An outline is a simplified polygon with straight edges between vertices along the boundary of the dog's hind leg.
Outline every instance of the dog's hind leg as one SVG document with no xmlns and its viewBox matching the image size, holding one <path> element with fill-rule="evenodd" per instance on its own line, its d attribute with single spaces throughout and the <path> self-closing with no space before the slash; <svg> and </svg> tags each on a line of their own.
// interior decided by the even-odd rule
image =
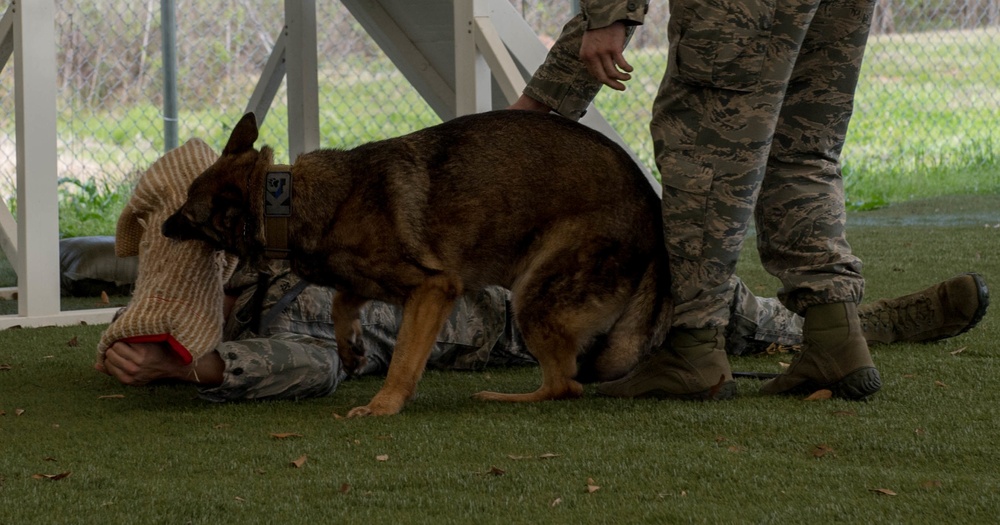
<svg viewBox="0 0 1000 525">
<path fill-rule="evenodd" d="M 538 360 L 542 374 L 542 383 L 538 390 L 523 394 L 508 394 L 492 392 L 481 392 L 474 395 L 476 399 L 493 401 L 526 402 L 581 397 L 584 387 L 574 378 L 577 374 L 577 357 L 583 345 L 590 343 L 596 335 L 607 331 L 616 321 L 627 300 L 629 289 L 619 287 L 614 271 L 606 268 L 604 259 L 594 256 L 605 245 L 595 242 L 585 251 L 573 242 L 568 247 L 551 249 L 535 258 L 530 267 L 512 287 L 513 304 L 518 325 L 528 349 Z M 557 238 L 578 238 L 572 231 Z M 610 287 L 604 276 L 612 276 Z"/>
<path fill-rule="evenodd" d="M 414 290 L 404 304 L 397 342 L 392 355 L 386 379 L 382 387 L 367 405 L 354 408 L 348 414 L 348 418 L 371 415 L 390 415 L 398 413 L 403 407 L 406 401 L 414 396 L 434 343 L 453 307 L 455 301 L 461 293 L 461 282 L 442 274 L 428 278 Z"/>
<path fill-rule="evenodd" d="M 580 345 L 577 337 L 567 331 L 564 325 L 551 325 L 547 321 L 530 323 L 530 328 L 522 329 L 522 334 L 528 348 L 538 361 L 542 372 L 542 385 L 535 391 L 530 393 L 514 394 L 484 391 L 472 395 L 475 399 L 489 401 L 518 402 L 533 402 L 549 400 L 579 398 L 583 393 L 583 386 L 574 379 L 577 370 L 576 359 Z"/>
<path fill-rule="evenodd" d="M 334 296 L 331 312 L 331 319 L 333 323 L 339 355 L 344 371 L 351 376 L 367 362 L 363 352 L 363 347 L 357 344 L 362 332 L 359 311 L 369 300 L 348 292 L 338 292 Z"/>
</svg>

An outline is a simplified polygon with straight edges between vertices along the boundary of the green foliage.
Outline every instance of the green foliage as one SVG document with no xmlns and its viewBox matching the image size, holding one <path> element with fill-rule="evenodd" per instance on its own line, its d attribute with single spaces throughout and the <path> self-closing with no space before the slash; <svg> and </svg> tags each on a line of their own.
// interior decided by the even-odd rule
<svg viewBox="0 0 1000 525">
<path fill-rule="evenodd" d="M 59 181 L 60 189 L 59 194 L 60 232 L 62 237 L 73 237 L 95 235 L 113 235 L 118 217 L 128 200 L 131 193 L 131 185 L 125 184 L 119 185 L 91 180 L 83 181 L 62 177 Z"/>
</svg>

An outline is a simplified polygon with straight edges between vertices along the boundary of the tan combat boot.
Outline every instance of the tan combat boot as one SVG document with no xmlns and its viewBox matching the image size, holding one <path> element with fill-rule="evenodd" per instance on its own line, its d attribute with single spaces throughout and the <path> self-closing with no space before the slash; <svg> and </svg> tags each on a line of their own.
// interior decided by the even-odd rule
<svg viewBox="0 0 1000 525">
<path fill-rule="evenodd" d="M 881 378 L 874 365 L 860 327 L 856 303 L 835 303 L 810 307 L 806 310 L 803 331 L 803 350 L 784 373 L 765 382 L 760 389 L 762 394 L 807 394 L 822 389 L 830 389 L 836 397 L 859 400 L 877 392 L 881 386 Z"/>
<path fill-rule="evenodd" d="M 973 328 L 985 315 L 989 302 L 989 293 L 984 279 L 978 274 L 970 273 L 951 278 L 919 292 L 894 299 L 885 299 L 857 308 L 865 338 L 869 343 L 918 342 L 929 342 L 956 336 Z"/>
<path fill-rule="evenodd" d="M 614 397 L 707 400 L 721 400 L 733 397 L 737 393 L 725 350 L 725 343 L 722 329 L 711 328 L 695 330 L 673 330 L 668 337 L 670 344 L 656 350 L 638 363 L 634 369 L 621 379 L 599 384 L 596 390 L 601 394 Z"/>
</svg>

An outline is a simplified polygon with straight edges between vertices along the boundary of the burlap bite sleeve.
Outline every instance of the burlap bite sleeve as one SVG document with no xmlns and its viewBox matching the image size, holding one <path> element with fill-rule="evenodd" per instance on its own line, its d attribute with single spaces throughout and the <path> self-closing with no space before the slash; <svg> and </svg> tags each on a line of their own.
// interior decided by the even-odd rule
<svg viewBox="0 0 1000 525">
<path fill-rule="evenodd" d="M 235 267 L 237 259 L 213 249 L 201 241 L 177 241 L 163 237 L 160 225 L 185 202 L 189 184 L 218 158 L 218 154 L 201 140 L 193 139 L 159 158 L 140 178 L 129 201 L 118 220 L 116 235 L 116 254 L 120 257 L 139 255 L 138 273 L 134 293 L 128 305 L 106 329 L 98 345 L 98 360 L 102 361 L 106 350 L 117 341 L 134 342 L 167 342 L 187 364 L 210 351 L 221 341 L 223 322 L 223 285 Z"/>
</svg>

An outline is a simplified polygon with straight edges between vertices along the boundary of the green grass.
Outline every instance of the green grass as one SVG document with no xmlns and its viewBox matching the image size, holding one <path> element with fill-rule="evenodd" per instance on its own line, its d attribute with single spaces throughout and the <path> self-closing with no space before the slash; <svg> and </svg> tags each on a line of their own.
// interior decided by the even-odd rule
<svg viewBox="0 0 1000 525">
<path fill-rule="evenodd" d="M 333 396 L 297 402 L 213 404 L 197 400 L 190 386 L 123 387 L 89 369 L 102 325 L 0 331 L 0 399 L 0 499 L 6 523 L 605 523 L 917 523 L 988 523 L 999 511 L 995 417 L 1000 393 L 994 386 L 1000 369 L 994 343 L 1000 335 L 1000 324 L 992 313 L 971 333 L 935 344 L 876 347 L 873 354 L 886 382 L 883 390 L 867 403 L 758 397 L 755 381 L 740 381 L 740 398 L 723 404 L 611 400 L 588 394 L 583 400 L 525 405 L 487 404 L 467 396 L 480 389 L 532 390 L 539 381 L 537 369 L 495 370 L 483 373 L 429 372 L 421 384 L 420 395 L 397 417 L 355 420 L 335 418 L 373 395 L 382 380 L 373 377 L 345 382 Z M 916 201 L 849 215 L 850 242 L 866 264 L 868 300 L 909 292 L 964 271 L 977 270 L 992 284 L 1000 283 L 1000 257 L 997 253 L 1000 196 L 965 196 Z M 759 294 L 772 294 L 777 284 L 760 269 L 750 243 L 738 271 Z M 733 359 L 735 370 L 777 371 L 779 357 Z M 72 473 L 62 480 L 33 479 L 34 474 Z M 270 433 L 300 433 L 298 438 L 273 439 Z M 290 463 L 304 454 L 308 459 L 301 469 Z M 820 458 L 813 453 L 822 445 L 832 449 Z M 589 478 L 601 489 L 588 494 Z"/>
</svg>

